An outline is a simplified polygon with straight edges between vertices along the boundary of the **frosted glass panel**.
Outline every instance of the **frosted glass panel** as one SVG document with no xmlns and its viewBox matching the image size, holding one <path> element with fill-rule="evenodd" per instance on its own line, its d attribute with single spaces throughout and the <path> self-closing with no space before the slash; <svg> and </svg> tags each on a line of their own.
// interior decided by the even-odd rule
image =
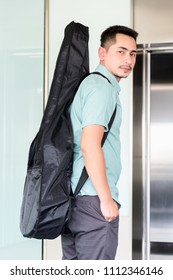
<svg viewBox="0 0 173 280">
<path fill-rule="evenodd" d="M 27 1 L 22 0 L 12 1 L 8 0 L 4 1 L 0 0 L 0 102 L 0 126 L 1 130 L 0 145 L 0 216 L 0 259 L 41 259 L 42 251 L 42 241 L 26 239 L 21 235 L 19 227 L 20 211 L 24 182 L 26 174 L 28 151 L 30 144 L 38 129 L 43 112 L 43 52 L 44 8 L 44 1 L 40 0 L 33 0 Z"/>
</svg>

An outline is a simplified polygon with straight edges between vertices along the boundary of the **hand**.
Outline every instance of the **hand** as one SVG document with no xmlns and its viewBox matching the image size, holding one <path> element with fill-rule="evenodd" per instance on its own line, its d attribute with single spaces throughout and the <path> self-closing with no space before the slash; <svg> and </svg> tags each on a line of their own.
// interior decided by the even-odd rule
<svg viewBox="0 0 173 280">
<path fill-rule="evenodd" d="M 102 214 L 104 217 L 106 221 L 110 222 L 114 220 L 119 215 L 119 211 L 117 203 L 112 199 L 108 199 L 110 200 L 105 200 L 100 202 L 100 207 Z"/>
</svg>

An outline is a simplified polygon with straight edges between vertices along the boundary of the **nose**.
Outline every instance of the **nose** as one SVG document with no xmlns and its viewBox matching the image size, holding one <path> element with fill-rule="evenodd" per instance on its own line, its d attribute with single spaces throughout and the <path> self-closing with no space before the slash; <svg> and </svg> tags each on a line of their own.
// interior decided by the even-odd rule
<svg viewBox="0 0 173 280">
<path fill-rule="evenodd" d="M 129 65 L 131 65 L 133 62 L 133 58 L 130 53 L 127 53 L 125 59 L 125 63 Z"/>
</svg>

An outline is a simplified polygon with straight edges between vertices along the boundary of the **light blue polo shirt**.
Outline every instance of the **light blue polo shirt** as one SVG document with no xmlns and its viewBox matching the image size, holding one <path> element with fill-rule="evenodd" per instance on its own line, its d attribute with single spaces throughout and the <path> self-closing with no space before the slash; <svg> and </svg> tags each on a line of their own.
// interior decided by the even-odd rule
<svg viewBox="0 0 173 280">
<path fill-rule="evenodd" d="M 72 189 L 75 190 L 84 165 L 84 163 L 80 147 L 80 143 L 82 128 L 88 125 L 101 125 L 105 127 L 105 131 L 108 130 L 108 124 L 115 108 L 116 105 L 117 107 L 115 119 L 103 147 L 106 169 L 107 178 L 112 196 L 112 198 L 119 202 L 118 195 L 117 182 L 119 178 L 121 170 L 120 149 L 120 128 L 122 116 L 122 110 L 119 98 L 120 87 L 114 76 L 103 66 L 100 63 L 95 70 L 96 71 L 101 73 L 109 79 L 110 83 L 102 76 L 95 74 L 91 74 L 83 80 L 76 94 L 70 109 L 70 113 L 74 136 L 73 170 L 71 180 Z M 79 195 L 97 195 L 89 177 L 83 186 Z"/>
</svg>

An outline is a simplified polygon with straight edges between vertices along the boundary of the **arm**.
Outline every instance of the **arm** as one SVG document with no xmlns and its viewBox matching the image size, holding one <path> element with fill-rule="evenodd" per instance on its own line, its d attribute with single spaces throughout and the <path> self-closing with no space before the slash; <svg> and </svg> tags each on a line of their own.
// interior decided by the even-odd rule
<svg viewBox="0 0 173 280">
<path fill-rule="evenodd" d="M 92 183 L 97 193 L 100 200 L 100 205 L 101 211 L 106 220 L 112 220 L 116 218 L 118 214 L 118 207 L 116 203 L 112 199 L 106 175 L 106 170 L 104 156 L 101 144 L 104 132 L 104 127 L 99 125 L 90 125 L 83 128 L 81 139 L 81 148 L 83 156 L 86 169 Z"/>
</svg>

